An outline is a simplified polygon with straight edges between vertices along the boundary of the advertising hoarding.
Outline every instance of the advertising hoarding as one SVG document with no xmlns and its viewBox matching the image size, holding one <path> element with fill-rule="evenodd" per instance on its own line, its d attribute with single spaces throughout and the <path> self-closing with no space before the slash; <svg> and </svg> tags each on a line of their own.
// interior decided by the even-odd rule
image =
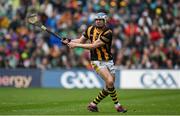
<svg viewBox="0 0 180 116">
<path fill-rule="evenodd" d="M 141 89 L 145 88 L 152 89 L 173 89 L 180 88 L 180 71 L 176 70 L 121 70 L 120 73 L 120 88 L 137 89 Z"/>
<path fill-rule="evenodd" d="M 74 88 L 103 88 L 104 86 L 104 82 L 95 72 L 86 70 L 84 69 L 75 69 L 71 70 L 47 70 L 43 72 L 42 85 L 44 87 L 55 87 L 71 89 Z M 119 85 L 119 78 L 118 74 L 116 74 L 117 76 L 115 86 L 118 87 Z"/>
<path fill-rule="evenodd" d="M 41 85 L 41 81 L 40 83 L 41 79 L 40 80 L 41 76 L 41 71 L 38 69 L 0 69 L 0 87 L 12 87 L 21 88 L 36 87 L 40 87 Z"/>
</svg>

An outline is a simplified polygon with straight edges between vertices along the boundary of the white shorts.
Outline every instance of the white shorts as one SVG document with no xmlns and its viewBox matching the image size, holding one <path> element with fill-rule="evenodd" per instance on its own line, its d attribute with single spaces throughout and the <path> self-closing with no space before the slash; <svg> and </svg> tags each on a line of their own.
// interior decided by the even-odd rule
<svg viewBox="0 0 180 116">
<path fill-rule="evenodd" d="M 107 68 L 110 72 L 111 74 L 115 74 L 115 68 L 113 60 L 108 60 L 110 61 L 91 61 L 92 68 L 93 67 L 96 71 L 96 72 L 100 71 L 98 70 L 102 68 Z"/>
</svg>

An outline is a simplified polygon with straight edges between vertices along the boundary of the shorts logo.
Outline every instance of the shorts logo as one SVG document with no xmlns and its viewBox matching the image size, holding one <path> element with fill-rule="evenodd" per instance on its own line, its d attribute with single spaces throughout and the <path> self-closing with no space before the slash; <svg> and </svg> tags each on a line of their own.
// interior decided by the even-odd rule
<svg viewBox="0 0 180 116">
<path fill-rule="evenodd" d="M 178 85 L 174 79 L 172 74 L 168 73 L 163 74 L 161 73 L 154 73 L 156 74 L 150 73 L 144 73 L 141 77 L 141 82 L 144 87 L 149 88 L 156 87 L 163 88 L 167 87 L 170 88 L 174 87 L 178 87 Z"/>
<path fill-rule="evenodd" d="M 102 86 L 98 80 L 97 78 L 98 78 L 95 74 L 89 71 L 87 72 L 79 72 L 81 71 L 76 72 L 70 71 L 66 71 L 68 72 L 63 73 L 61 77 L 60 78 L 60 83 L 64 86 L 62 87 L 70 89 L 73 88 L 101 88 Z"/>
</svg>

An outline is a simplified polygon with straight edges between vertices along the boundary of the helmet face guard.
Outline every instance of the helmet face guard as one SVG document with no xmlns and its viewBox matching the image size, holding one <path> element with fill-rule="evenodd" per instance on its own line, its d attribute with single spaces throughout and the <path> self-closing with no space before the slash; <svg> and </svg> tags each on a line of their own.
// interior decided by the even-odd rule
<svg viewBox="0 0 180 116">
<path fill-rule="evenodd" d="M 95 21 L 99 19 L 100 21 L 100 19 L 104 20 L 105 25 L 107 22 L 107 15 L 105 13 L 101 12 L 96 14 L 94 20 L 95 18 Z M 97 26 L 97 25 L 96 24 L 96 26 Z"/>
</svg>

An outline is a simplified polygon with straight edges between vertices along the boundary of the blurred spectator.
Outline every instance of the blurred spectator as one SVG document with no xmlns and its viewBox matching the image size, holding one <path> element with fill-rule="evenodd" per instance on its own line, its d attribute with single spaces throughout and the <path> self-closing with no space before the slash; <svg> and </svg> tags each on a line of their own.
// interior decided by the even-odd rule
<svg viewBox="0 0 180 116">
<path fill-rule="evenodd" d="M 69 69 L 76 66 L 79 67 L 84 67 L 88 69 L 92 69 L 88 59 L 89 59 L 89 52 L 80 48 L 72 50 L 69 49 L 53 36 L 41 31 L 40 29 L 27 24 L 26 23 L 25 18 L 28 12 L 33 9 L 39 13 L 39 17 L 42 23 L 46 25 L 51 30 L 58 33 L 63 37 L 67 37 L 73 39 L 79 37 L 82 32 L 86 29 L 88 25 L 92 23 L 95 13 L 101 11 L 106 12 L 109 16 L 108 24 L 113 30 L 112 52 L 114 56 L 114 61 L 117 68 L 138 69 L 150 69 L 148 68 L 157 69 L 161 68 L 166 69 L 180 69 L 180 1 L 178 0 L 118 0 L 65 0 L 67 1 L 57 0 L 1 0 L 0 3 L 0 68 L 16 68 L 20 67 L 27 68 L 41 68 L 39 69 L 58 68 L 62 67 Z"/>
</svg>

